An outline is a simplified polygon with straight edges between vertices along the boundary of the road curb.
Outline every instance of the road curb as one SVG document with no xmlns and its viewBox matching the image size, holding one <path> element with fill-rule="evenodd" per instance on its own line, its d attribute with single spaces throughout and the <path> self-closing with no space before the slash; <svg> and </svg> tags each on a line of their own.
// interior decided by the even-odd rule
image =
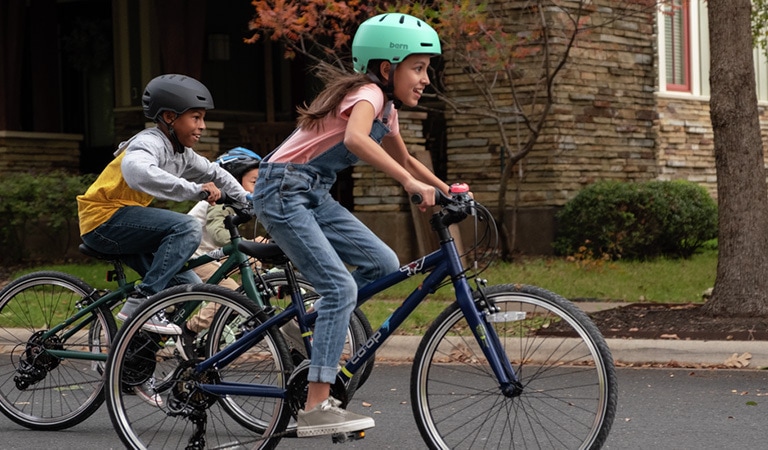
<svg viewBox="0 0 768 450">
<path fill-rule="evenodd" d="M 746 368 L 755 369 L 768 367 L 768 343 L 760 341 L 714 341 L 680 340 L 630 339 L 606 339 L 608 345 L 616 362 L 622 364 L 658 364 L 702 365 L 708 366 L 723 365 L 733 354 L 742 355 L 747 352 L 752 355 Z M 376 353 L 376 361 L 387 362 L 411 362 L 423 336 L 391 336 Z"/>
</svg>

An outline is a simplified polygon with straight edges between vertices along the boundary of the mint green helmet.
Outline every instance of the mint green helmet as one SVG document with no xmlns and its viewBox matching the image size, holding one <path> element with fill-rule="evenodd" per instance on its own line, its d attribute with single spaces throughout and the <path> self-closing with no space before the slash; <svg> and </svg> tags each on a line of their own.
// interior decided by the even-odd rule
<svg viewBox="0 0 768 450">
<path fill-rule="evenodd" d="M 352 55 L 355 72 L 366 73 L 370 60 L 386 60 L 394 64 L 398 64 L 408 56 L 412 54 L 422 54 L 437 55 L 441 54 L 441 45 L 436 31 L 424 21 L 410 15 L 398 13 L 386 13 L 371 17 L 359 26 L 352 43 Z"/>
</svg>

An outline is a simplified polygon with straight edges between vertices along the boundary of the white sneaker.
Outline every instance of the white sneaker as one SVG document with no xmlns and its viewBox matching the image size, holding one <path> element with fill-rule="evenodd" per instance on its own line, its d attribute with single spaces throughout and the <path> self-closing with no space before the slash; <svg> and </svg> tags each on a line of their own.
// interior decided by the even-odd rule
<svg viewBox="0 0 768 450">
<path fill-rule="evenodd" d="M 160 311 L 153 316 L 142 325 L 143 330 L 165 335 L 177 335 L 181 334 L 181 328 L 167 320 L 164 312 Z M 125 322 L 133 316 L 135 312 L 148 298 L 142 297 L 135 294 L 128 297 L 116 318 L 121 321 Z"/>
<path fill-rule="evenodd" d="M 164 402 L 160 394 L 155 390 L 155 378 L 151 377 L 141 385 L 134 387 L 134 394 L 146 403 L 154 407 L 160 408 L 164 408 Z"/>
<path fill-rule="evenodd" d="M 369 417 L 356 414 L 340 408 L 341 402 L 332 397 L 330 397 L 309 411 L 299 410 L 297 421 L 297 437 L 306 437 L 358 431 L 374 427 L 375 425 L 374 420 Z"/>
<path fill-rule="evenodd" d="M 149 319 L 142 325 L 142 329 L 148 331 L 164 335 L 178 335 L 182 334 L 181 328 L 177 325 L 170 322 L 165 316 L 164 312 L 160 311 Z"/>
<path fill-rule="evenodd" d="M 298 351 L 303 355 L 306 356 L 306 351 L 304 341 L 298 323 L 296 319 L 291 319 L 284 325 L 280 329 L 290 349 L 294 349 Z"/>
</svg>

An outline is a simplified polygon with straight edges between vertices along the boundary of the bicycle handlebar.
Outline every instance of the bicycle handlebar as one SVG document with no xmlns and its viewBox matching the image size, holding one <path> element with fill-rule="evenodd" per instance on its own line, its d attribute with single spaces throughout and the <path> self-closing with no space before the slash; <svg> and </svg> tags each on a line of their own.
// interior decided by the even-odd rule
<svg viewBox="0 0 768 450">
<path fill-rule="evenodd" d="M 235 201 L 233 197 L 228 196 L 225 191 L 220 191 L 220 195 L 219 199 L 214 203 L 218 204 L 227 205 L 232 205 Z M 207 200 L 210 194 L 208 191 L 201 191 L 198 195 L 199 200 Z"/>
<path fill-rule="evenodd" d="M 474 200 L 469 194 L 469 188 L 467 184 L 461 183 L 450 185 L 450 196 L 445 194 L 439 189 L 435 188 L 435 204 L 441 206 L 441 211 L 434 214 L 431 222 L 434 228 L 438 222 L 446 227 L 452 224 L 460 222 L 465 219 L 468 215 L 474 215 L 473 211 L 475 204 Z M 419 193 L 411 195 L 411 202 L 415 204 L 421 204 L 423 199 Z"/>
<path fill-rule="evenodd" d="M 468 193 L 469 191 L 469 186 L 464 183 L 455 183 L 450 186 L 450 190 L 451 196 L 446 195 L 439 189 L 435 187 L 435 205 L 446 206 L 452 203 L 455 203 L 458 198 Z M 423 200 L 421 194 L 418 193 L 411 195 L 410 199 L 413 204 L 421 204 Z"/>
</svg>

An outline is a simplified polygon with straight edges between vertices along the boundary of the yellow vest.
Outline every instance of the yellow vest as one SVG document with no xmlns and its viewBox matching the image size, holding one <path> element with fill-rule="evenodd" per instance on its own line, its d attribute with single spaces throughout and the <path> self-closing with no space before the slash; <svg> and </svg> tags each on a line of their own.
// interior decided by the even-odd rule
<svg viewBox="0 0 768 450">
<path fill-rule="evenodd" d="M 132 189 L 127 184 L 122 176 L 121 165 L 125 152 L 121 152 L 104 170 L 97 179 L 88 189 L 85 194 L 77 196 L 80 234 L 85 235 L 110 219 L 117 210 L 125 206 L 148 206 L 155 197 Z"/>
</svg>

